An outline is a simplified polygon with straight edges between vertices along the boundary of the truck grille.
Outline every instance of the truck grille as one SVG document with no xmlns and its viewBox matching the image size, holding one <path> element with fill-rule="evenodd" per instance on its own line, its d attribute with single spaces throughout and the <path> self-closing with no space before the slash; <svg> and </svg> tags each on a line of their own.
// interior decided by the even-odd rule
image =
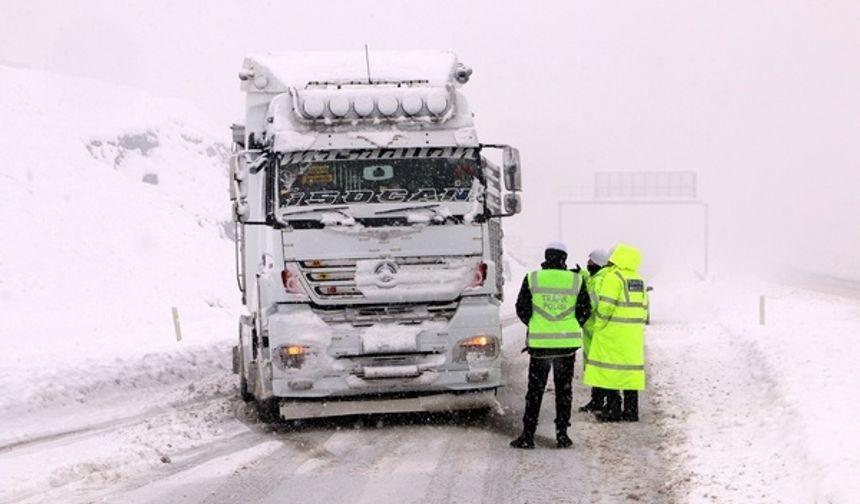
<svg viewBox="0 0 860 504">
<path fill-rule="evenodd" d="M 427 321 L 450 321 L 456 312 L 459 302 L 454 301 L 449 303 L 431 304 L 381 304 L 352 306 L 341 308 L 331 308 L 316 306 L 312 308 L 315 313 L 327 323 L 348 323 L 358 327 L 370 326 L 377 323 L 396 323 L 408 325 L 421 323 Z"/>
<path fill-rule="evenodd" d="M 363 299 L 363 295 L 356 285 L 356 276 L 357 260 L 305 260 L 298 263 L 303 278 L 314 294 L 324 300 L 347 299 Z M 388 260 L 403 268 L 435 266 L 443 267 L 447 264 L 446 257 L 399 257 Z"/>
</svg>

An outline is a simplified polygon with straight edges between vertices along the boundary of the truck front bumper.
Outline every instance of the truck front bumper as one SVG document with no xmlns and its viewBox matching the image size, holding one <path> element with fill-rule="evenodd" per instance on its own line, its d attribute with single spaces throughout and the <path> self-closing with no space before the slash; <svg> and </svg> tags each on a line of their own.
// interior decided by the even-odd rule
<svg viewBox="0 0 860 504">
<path fill-rule="evenodd" d="M 280 403 L 280 413 L 284 420 L 370 414 L 383 414 L 421 412 L 441 412 L 490 408 L 497 408 L 499 404 L 494 389 L 474 392 L 456 393 L 444 393 L 411 397 L 360 397 L 352 399 L 328 400 L 285 400 Z"/>
</svg>

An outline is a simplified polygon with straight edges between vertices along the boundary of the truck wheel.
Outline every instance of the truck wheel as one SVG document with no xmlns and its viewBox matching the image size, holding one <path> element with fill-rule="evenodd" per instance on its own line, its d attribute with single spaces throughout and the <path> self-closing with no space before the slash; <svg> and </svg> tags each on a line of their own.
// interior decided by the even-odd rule
<svg viewBox="0 0 860 504">
<path fill-rule="evenodd" d="M 269 398 L 271 399 L 257 400 L 255 404 L 257 414 L 259 421 L 269 424 L 270 423 L 274 423 L 280 420 L 279 401 L 275 398 Z"/>
<path fill-rule="evenodd" d="M 246 403 L 250 402 L 254 400 L 254 396 L 249 392 L 248 388 L 248 384 L 246 379 L 244 375 L 241 375 L 240 378 L 239 391 L 241 399 Z"/>
</svg>

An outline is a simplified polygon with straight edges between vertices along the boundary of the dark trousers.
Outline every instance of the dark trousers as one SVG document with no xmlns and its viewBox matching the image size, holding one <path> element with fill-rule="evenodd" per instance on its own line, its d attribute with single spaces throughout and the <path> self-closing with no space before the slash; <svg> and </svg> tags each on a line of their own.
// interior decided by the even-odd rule
<svg viewBox="0 0 860 504">
<path fill-rule="evenodd" d="M 556 408 L 556 417 L 555 421 L 557 430 L 566 430 L 570 425 L 572 394 L 572 382 L 575 357 L 575 353 L 567 356 L 551 357 L 530 357 L 525 411 L 523 419 L 523 431 L 525 435 L 533 436 L 536 430 L 543 396 L 547 381 L 550 368 L 552 368 L 555 388 Z"/>
<path fill-rule="evenodd" d="M 638 391 L 630 390 L 619 391 L 619 390 L 602 389 L 606 399 L 606 405 L 604 411 L 606 416 L 618 419 L 623 418 L 629 420 L 638 420 Z M 623 408 L 622 405 L 622 391 L 623 393 Z"/>
</svg>

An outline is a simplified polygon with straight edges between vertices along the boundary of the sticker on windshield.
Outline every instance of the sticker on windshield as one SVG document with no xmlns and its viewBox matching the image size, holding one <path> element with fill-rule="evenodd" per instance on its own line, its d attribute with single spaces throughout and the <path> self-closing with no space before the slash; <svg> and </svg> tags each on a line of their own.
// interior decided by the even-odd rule
<svg viewBox="0 0 860 504">
<path fill-rule="evenodd" d="M 364 168 L 363 171 L 363 179 L 369 181 L 378 181 L 391 179 L 394 175 L 394 168 L 390 165 L 372 165 Z"/>
<path fill-rule="evenodd" d="M 311 165 L 302 176 L 302 184 L 308 185 L 311 184 L 323 184 L 332 183 L 334 179 L 330 169 L 328 165 Z"/>
</svg>

